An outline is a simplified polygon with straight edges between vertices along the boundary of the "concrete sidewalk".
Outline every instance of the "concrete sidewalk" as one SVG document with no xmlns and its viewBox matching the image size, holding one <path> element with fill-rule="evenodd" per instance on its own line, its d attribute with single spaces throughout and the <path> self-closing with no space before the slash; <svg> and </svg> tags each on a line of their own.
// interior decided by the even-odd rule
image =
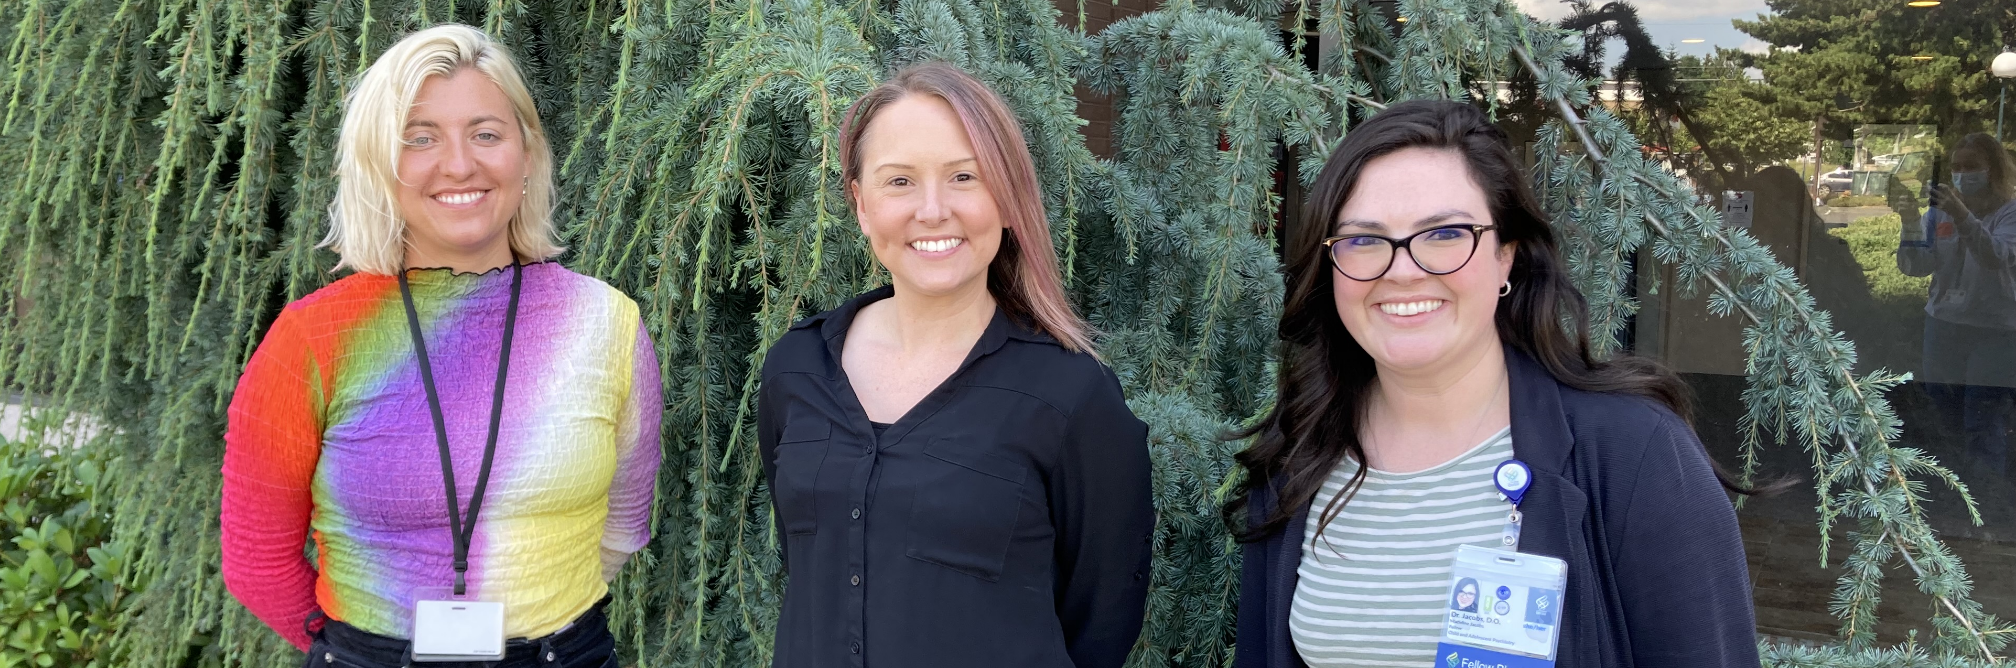
<svg viewBox="0 0 2016 668">
<path fill-rule="evenodd" d="M 53 444 L 79 444 L 87 442 L 98 435 L 102 427 L 88 415 L 74 413 L 65 421 L 66 425 L 43 436 L 46 442 Z M 30 404 L 21 397 L 10 397 L 6 403 L 0 405 L 0 437 L 9 440 L 19 440 L 28 435 L 26 422 L 30 412 Z"/>
</svg>

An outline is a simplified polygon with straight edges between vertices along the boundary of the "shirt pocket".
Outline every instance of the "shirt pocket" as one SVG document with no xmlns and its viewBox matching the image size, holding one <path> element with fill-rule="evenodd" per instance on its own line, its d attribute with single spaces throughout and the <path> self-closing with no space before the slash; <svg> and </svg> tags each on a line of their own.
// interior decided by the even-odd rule
<svg viewBox="0 0 2016 668">
<path fill-rule="evenodd" d="M 915 491 L 909 526 L 909 545 L 905 555 L 992 582 L 999 581 L 1017 527 L 1027 466 L 992 453 L 959 444 L 960 439 L 942 437 L 931 440 L 924 450 L 923 475 Z"/>
<path fill-rule="evenodd" d="M 772 483 L 777 512 L 787 535 L 817 533 L 818 477 L 829 448 L 832 424 L 824 419 L 793 421 L 786 425 L 776 447 L 775 479 Z"/>
</svg>

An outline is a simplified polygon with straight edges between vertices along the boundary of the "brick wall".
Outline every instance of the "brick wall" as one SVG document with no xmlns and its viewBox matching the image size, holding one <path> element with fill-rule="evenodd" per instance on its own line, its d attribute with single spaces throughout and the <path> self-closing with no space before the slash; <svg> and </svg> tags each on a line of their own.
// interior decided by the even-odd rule
<svg viewBox="0 0 2016 668">
<path fill-rule="evenodd" d="M 1088 148 L 1099 157 L 1113 157 L 1112 131 L 1113 111 L 1111 100 L 1080 85 L 1076 93 L 1079 100 L 1078 115 L 1089 123 L 1080 129 L 1086 138 Z M 1084 26 L 1088 33 L 1095 34 L 1111 23 L 1156 9 L 1157 0 L 1083 0 Z M 1079 0 L 1053 0 L 1061 13 L 1060 21 L 1076 28 L 1079 18 Z"/>
</svg>

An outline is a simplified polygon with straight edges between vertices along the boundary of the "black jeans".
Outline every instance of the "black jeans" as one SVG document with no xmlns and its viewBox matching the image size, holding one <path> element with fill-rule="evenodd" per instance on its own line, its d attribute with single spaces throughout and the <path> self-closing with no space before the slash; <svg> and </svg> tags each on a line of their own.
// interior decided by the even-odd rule
<svg viewBox="0 0 2016 668">
<path fill-rule="evenodd" d="M 1941 413 L 1941 421 L 1956 420 L 1964 435 L 1967 454 L 1989 470 L 1989 476 L 1998 478 L 2006 474 L 2010 458 L 2009 441 L 2012 409 L 2016 409 L 2016 331 L 1960 324 L 1927 317 L 1925 323 L 1922 368 L 1926 390 Z"/>
<path fill-rule="evenodd" d="M 505 658 L 500 662 L 414 662 L 410 660 L 410 641 L 366 632 L 344 623 L 330 620 L 314 635 L 304 668 L 618 668 L 613 637 L 609 630 L 604 608 L 609 601 L 605 598 L 563 630 L 543 638 L 507 640 Z"/>
</svg>

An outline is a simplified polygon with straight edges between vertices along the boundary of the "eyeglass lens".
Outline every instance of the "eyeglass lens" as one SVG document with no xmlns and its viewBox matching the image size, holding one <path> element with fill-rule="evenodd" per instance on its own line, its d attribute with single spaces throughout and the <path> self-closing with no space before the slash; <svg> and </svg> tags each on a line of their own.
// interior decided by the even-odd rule
<svg viewBox="0 0 2016 668">
<path fill-rule="evenodd" d="M 1465 227 L 1449 227 L 1428 230 L 1404 240 L 1415 263 L 1426 272 L 1439 275 L 1452 273 L 1462 268 L 1474 253 L 1478 237 L 1473 229 Z M 1338 269 L 1348 277 L 1363 281 L 1374 280 L 1384 275 L 1394 261 L 1397 245 L 1391 240 L 1376 236 L 1360 236 L 1337 240 L 1330 248 L 1332 259 Z"/>
</svg>

